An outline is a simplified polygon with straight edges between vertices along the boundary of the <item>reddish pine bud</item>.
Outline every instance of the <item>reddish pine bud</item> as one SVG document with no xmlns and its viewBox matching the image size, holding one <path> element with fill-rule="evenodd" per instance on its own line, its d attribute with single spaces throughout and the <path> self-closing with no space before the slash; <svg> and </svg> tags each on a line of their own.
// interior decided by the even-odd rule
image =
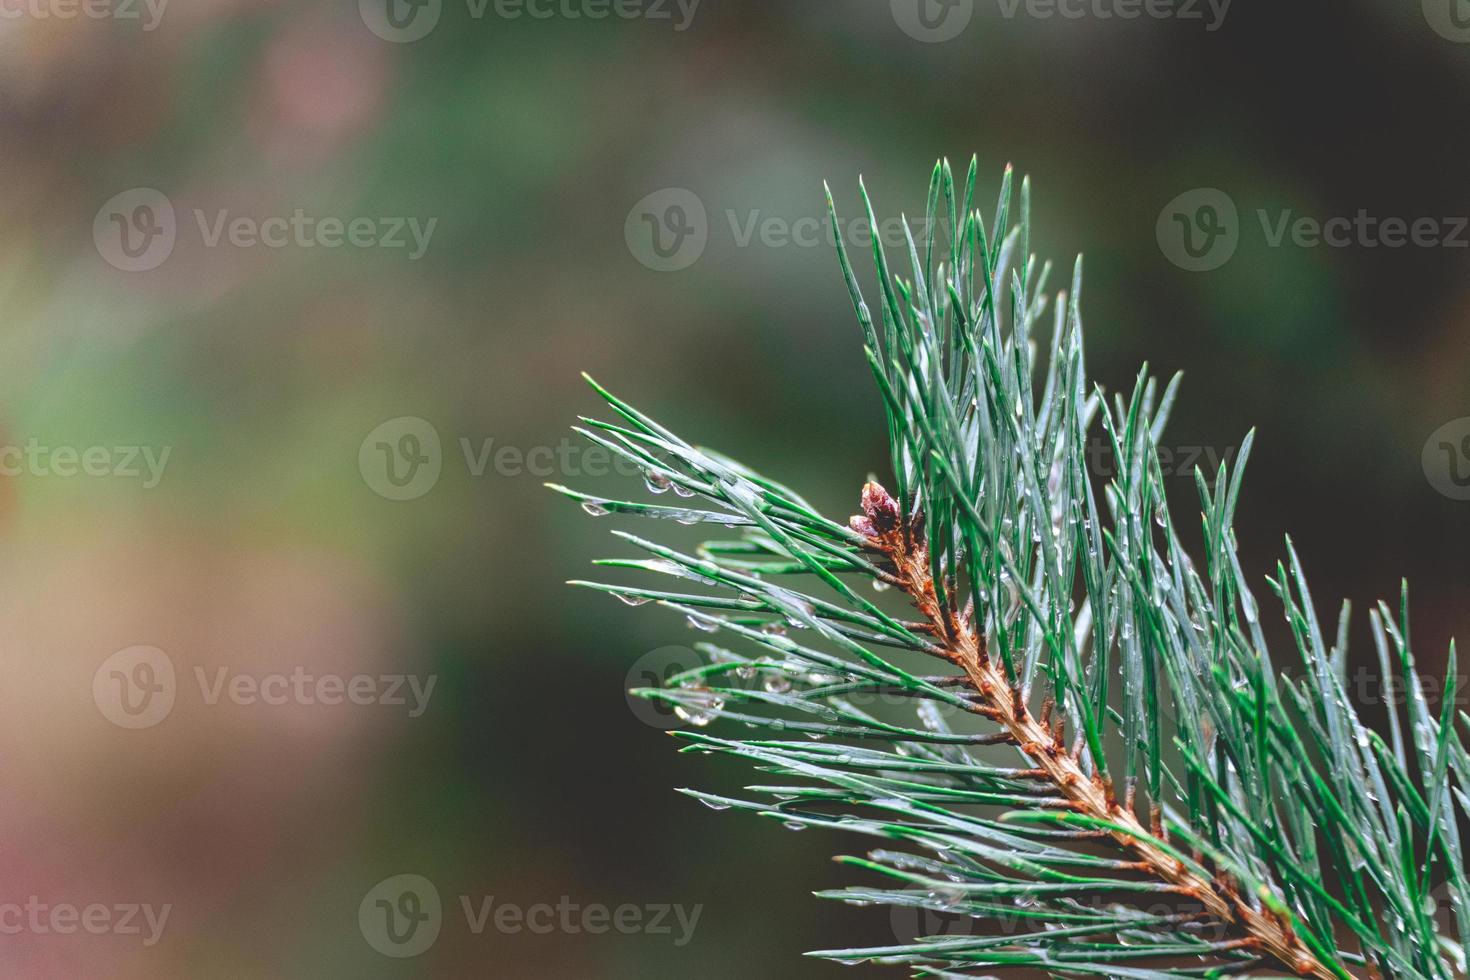
<svg viewBox="0 0 1470 980">
<path fill-rule="evenodd" d="M 867 537 L 877 537 L 878 533 L 871 520 L 865 516 L 855 515 L 849 518 L 849 527 L 858 533 Z"/>
<path fill-rule="evenodd" d="M 900 526 L 901 512 L 898 504 L 885 488 L 875 482 L 869 482 L 863 486 L 861 501 L 862 508 L 870 523 L 880 535 L 894 531 Z"/>
</svg>

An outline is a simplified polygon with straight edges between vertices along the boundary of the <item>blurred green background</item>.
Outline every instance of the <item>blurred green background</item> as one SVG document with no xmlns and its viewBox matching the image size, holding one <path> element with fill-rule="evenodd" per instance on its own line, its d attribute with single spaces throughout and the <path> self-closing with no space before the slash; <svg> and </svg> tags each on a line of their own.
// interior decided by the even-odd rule
<svg viewBox="0 0 1470 980">
<path fill-rule="evenodd" d="M 1187 377 L 1168 443 L 1223 453 L 1260 428 L 1239 520 L 1244 558 L 1263 577 L 1293 533 L 1325 616 L 1352 598 L 1358 659 L 1368 656 L 1365 608 L 1411 578 L 1419 656 L 1436 674 L 1451 636 L 1470 637 L 1470 504 L 1440 491 L 1420 457 L 1432 432 L 1470 414 L 1470 250 L 1452 245 L 1273 246 L 1256 215 L 1434 218 L 1447 235 L 1470 208 L 1470 43 L 1456 37 L 1449 2 L 1237 1 L 1213 31 L 1206 19 L 1044 16 L 992 0 L 931 7 L 934 40 L 910 1 L 598 5 L 594 0 L 483 8 L 457 0 L 400 9 L 397 24 L 438 16 L 424 37 L 405 42 L 379 0 L 281 3 L 200 0 L 66 17 L 67 0 L 0 0 L 0 366 L 0 445 L 49 448 L 0 477 L 5 680 L 0 689 L 0 902 L 149 903 L 173 907 L 160 939 L 22 930 L 0 941 L 7 976 L 227 977 L 836 977 L 802 950 L 890 940 L 889 913 L 818 902 L 810 891 L 854 882 L 828 855 L 865 846 L 700 808 L 671 787 L 733 788 L 748 774 L 730 763 L 682 756 L 623 699 L 632 665 L 652 649 L 692 642 L 677 616 L 566 588 L 591 558 L 629 552 L 606 532 L 541 482 L 610 488 L 566 428 L 599 404 L 577 375 L 582 369 L 684 433 L 799 487 L 834 517 L 853 511 L 862 479 L 886 461 L 879 405 L 822 217 L 822 179 L 851 219 L 862 174 L 882 216 L 920 213 L 933 159 L 978 157 L 986 216 L 1005 163 L 1033 177 L 1036 252 L 1058 261 L 1057 288 L 1077 251 L 1088 256 L 1084 303 L 1093 373 L 1109 389 L 1130 383 L 1140 363 Z M 387 704 L 209 703 L 194 678 L 408 673 L 437 684 L 421 715 Z M 472 904 L 702 907 L 690 942 L 674 934 L 471 929 L 459 898 Z M 405 872 L 432 880 L 445 906 L 438 941 L 412 960 L 380 955 L 359 927 L 359 906 L 380 881 Z M 1238 208 L 1238 248 L 1218 269 L 1188 272 L 1170 260 L 1155 227 L 1167 203 L 1195 188 L 1220 188 Z M 92 685 L 109 656 L 138 644 L 162 650 L 177 673 L 174 708 L 158 723 L 129 731 L 107 716 Z M 375 243 L 401 218 L 431 230 L 424 250 L 296 236 L 252 245 L 250 227 L 298 212 L 311 218 L 366 219 Z M 440 440 L 438 479 L 399 492 L 373 468 L 379 442 L 406 451 L 402 416 L 422 420 Z M 167 246 L 133 189 L 155 189 L 173 209 L 172 249 L 130 272 L 119 235 Z M 109 449 L 110 475 L 66 475 L 56 447 Z M 649 252 L 644 213 L 695 243 L 666 262 Z M 127 447 L 170 453 L 156 486 L 122 472 Z M 699 202 L 689 226 L 646 203 Z"/>
</svg>

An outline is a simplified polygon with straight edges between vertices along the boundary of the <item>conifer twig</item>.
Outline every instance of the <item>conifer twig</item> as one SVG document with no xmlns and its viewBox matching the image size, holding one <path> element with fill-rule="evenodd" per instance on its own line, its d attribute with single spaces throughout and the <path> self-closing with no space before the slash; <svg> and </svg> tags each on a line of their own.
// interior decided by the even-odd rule
<svg viewBox="0 0 1470 980">
<path fill-rule="evenodd" d="M 637 694 L 676 713 L 685 751 L 738 757 L 781 783 L 747 786 L 744 797 L 683 790 L 713 808 L 749 811 L 795 829 L 822 827 L 882 842 L 865 855 L 837 859 L 882 882 L 817 893 L 846 902 L 952 914 L 990 931 L 811 953 L 844 963 L 867 961 L 908 966 L 919 975 L 953 978 L 1026 967 L 1059 975 L 1178 980 L 1276 970 L 1312 977 L 1447 980 L 1466 975 L 1470 893 L 1460 829 L 1470 815 L 1470 717 L 1459 711 L 1455 644 L 1436 712 L 1415 667 L 1406 594 L 1369 612 L 1377 663 L 1404 701 L 1388 703 L 1387 738 L 1365 726 L 1346 687 L 1350 607 L 1325 634 L 1292 542 L 1267 582 L 1284 612 L 1297 661 L 1290 675 L 1274 664 L 1232 526 L 1255 433 L 1242 440 L 1234 466 L 1194 474 L 1203 544 L 1197 566 L 1177 529 L 1157 451 L 1180 381 L 1161 387 L 1143 369 L 1131 388 L 1110 396 L 1086 381 L 1078 260 L 1068 290 L 1047 293 L 1049 269 L 1029 252 L 1030 185 L 1007 170 L 988 220 L 974 204 L 976 163 L 959 182 L 942 160 L 930 179 L 923 246 L 909 237 L 902 277 L 875 240 L 876 303 L 870 307 L 840 236 L 836 251 L 885 412 L 892 493 L 870 480 L 850 521 L 831 521 L 790 487 L 678 435 L 593 382 L 619 421 L 583 420 L 579 433 L 642 471 L 648 491 L 670 502 L 617 499 L 555 485 L 592 515 L 632 516 L 711 528 L 718 536 L 688 551 L 619 530 L 615 536 L 645 556 L 602 560 L 600 567 L 665 576 L 667 587 L 577 581 L 631 603 L 672 608 L 712 641 L 692 644 L 701 659 Z M 1115 465 L 1105 481 L 1087 463 L 1099 429 Z M 901 592 L 918 617 L 869 590 Z M 939 661 L 958 673 L 937 675 L 905 665 Z"/>
<path fill-rule="evenodd" d="M 1200 902 L 1208 913 L 1247 935 L 1238 941 L 1242 947 L 1262 950 L 1296 975 L 1336 980 L 1342 976 L 1323 965 L 1292 931 L 1288 922 L 1274 914 L 1257 912 L 1242 902 L 1227 881 L 1207 880 L 1189 869 L 1182 860 L 1160 848 L 1163 827 L 1157 814 L 1151 831 L 1145 831 L 1134 814 L 1118 803 L 1110 777 L 1095 772 L 1088 776 L 1066 745 L 1060 729 L 1052 730 L 1032 716 L 1019 688 L 1008 682 L 991 660 L 970 619 L 940 608 L 920 538 L 885 488 L 871 481 L 862 490 L 863 515 L 851 518 L 851 527 L 868 536 L 868 547 L 888 560 L 903 591 L 949 645 L 941 657 L 960 666 L 991 717 L 1009 734 L 1011 739 L 1080 814 L 1103 826 L 1118 845 L 1135 853 L 1144 871 L 1177 887 L 1180 892 Z"/>
</svg>

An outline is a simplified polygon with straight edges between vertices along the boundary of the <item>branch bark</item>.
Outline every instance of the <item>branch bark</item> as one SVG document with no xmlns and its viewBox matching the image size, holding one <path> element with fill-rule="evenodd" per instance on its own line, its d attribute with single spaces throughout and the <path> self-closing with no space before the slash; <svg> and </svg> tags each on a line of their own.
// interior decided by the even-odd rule
<svg viewBox="0 0 1470 980">
<path fill-rule="evenodd" d="M 1131 808 L 1121 805 L 1108 778 L 1084 773 L 1078 758 L 1070 753 L 1061 735 L 1031 713 L 1020 691 L 1012 687 L 1002 668 L 988 656 L 983 639 L 971 622 L 940 607 L 930 572 L 928 557 L 914 523 L 904 519 L 887 490 L 871 482 L 863 488 L 863 516 L 853 518 L 852 527 L 869 536 L 872 547 L 891 561 L 897 581 L 946 647 L 945 659 L 963 669 L 985 715 L 994 719 L 1077 812 L 1124 827 L 1108 835 L 1159 879 L 1202 903 L 1207 912 L 1247 939 L 1251 945 L 1299 976 L 1338 980 L 1341 976 L 1323 964 L 1284 920 L 1268 910 L 1255 910 L 1223 882 L 1205 879 L 1149 841 L 1163 834 L 1147 832 Z"/>
</svg>

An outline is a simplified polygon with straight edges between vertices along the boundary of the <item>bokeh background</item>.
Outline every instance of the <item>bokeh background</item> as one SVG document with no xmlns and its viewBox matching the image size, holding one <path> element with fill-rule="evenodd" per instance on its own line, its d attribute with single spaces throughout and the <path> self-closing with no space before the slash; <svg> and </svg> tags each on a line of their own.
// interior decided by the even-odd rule
<svg viewBox="0 0 1470 980">
<path fill-rule="evenodd" d="M 799 486 L 834 516 L 852 511 L 862 478 L 885 461 L 879 410 L 833 253 L 822 234 L 798 244 L 746 230 L 820 219 L 824 178 L 849 217 L 862 174 L 883 215 L 920 212 L 933 159 L 979 157 L 986 214 L 1005 163 L 1033 177 L 1036 251 L 1058 261 L 1058 287 L 1076 251 L 1088 256 L 1084 307 L 1093 372 L 1110 389 L 1129 383 L 1140 362 L 1187 377 L 1168 442 L 1223 453 L 1260 429 L 1239 520 L 1244 558 L 1263 577 L 1295 536 L 1324 614 L 1353 599 L 1357 662 L 1367 664 L 1366 607 L 1411 578 L 1416 644 L 1428 673 L 1440 674 L 1451 636 L 1470 637 L 1470 506 L 1422 463 L 1426 439 L 1470 410 L 1470 233 L 1441 246 L 1272 246 L 1255 215 L 1434 219 L 1445 236 L 1470 209 L 1470 41 L 1449 1 L 1235 0 L 1221 22 L 1168 18 L 1067 18 L 987 0 L 932 6 L 927 36 L 912 1 L 630 4 L 601 19 L 597 0 L 484 8 L 443 0 L 433 30 L 409 43 L 384 19 L 382 3 L 200 0 L 78 8 L 63 0 L 0 0 L 0 445 L 50 449 L 0 477 L 0 903 L 171 905 L 161 937 L 23 930 L 0 937 L 0 971 L 34 977 L 822 977 L 840 972 L 799 952 L 889 938 L 889 914 L 819 902 L 808 893 L 855 880 L 827 858 L 863 845 L 702 809 L 672 786 L 736 787 L 747 774 L 731 763 L 683 756 L 624 701 L 630 666 L 650 650 L 691 641 L 678 617 L 566 588 L 591 558 L 628 552 L 542 481 L 608 488 L 566 428 L 599 404 L 577 375 L 582 369 L 695 438 Z M 472 931 L 459 898 L 501 903 L 702 907 L 692 936 Z M 409 674 L 436 682 L 427 706 L 209 703 L 195 676 L 259 678 L 300 669 L 314 676 Z M 416 959 L 381 956 L 359 928 L 358 906 L 380 880 L 404 873 L 431 879 L 446 906 L 439 939 Z M 209 239 L 218 219 L 288 217 L 434 221 L 426 249 Z M 1218 269 L 1188 272 L 1171 261 L 1155 227 L 1166 204 L 1197 187 L 1221 189 L 1239 209 L 1238 248 Z M 173 710 L 146 728 L 115 725 L 92 686 L 111 656 L 139 645 L 161 651 L 177 674 Z M 427 423 L 441 442 L 439 478 L 401 501 L 373 473 L 371 431 L 405 415 Z M 704 208 L 702 251 L 660 272 L 638 235 L 640 201 L 672 187 Z M 173 248 L 149 269 L 123 271 L 114 214 L 148 232 L 135 188 L 159 191 L 175 211 Z M 127 476 L 126 448 L 170 453 L 159 480 Z M 103 448 L 93 475 L 64 476 L 56 447 Z"/>
</svg>

